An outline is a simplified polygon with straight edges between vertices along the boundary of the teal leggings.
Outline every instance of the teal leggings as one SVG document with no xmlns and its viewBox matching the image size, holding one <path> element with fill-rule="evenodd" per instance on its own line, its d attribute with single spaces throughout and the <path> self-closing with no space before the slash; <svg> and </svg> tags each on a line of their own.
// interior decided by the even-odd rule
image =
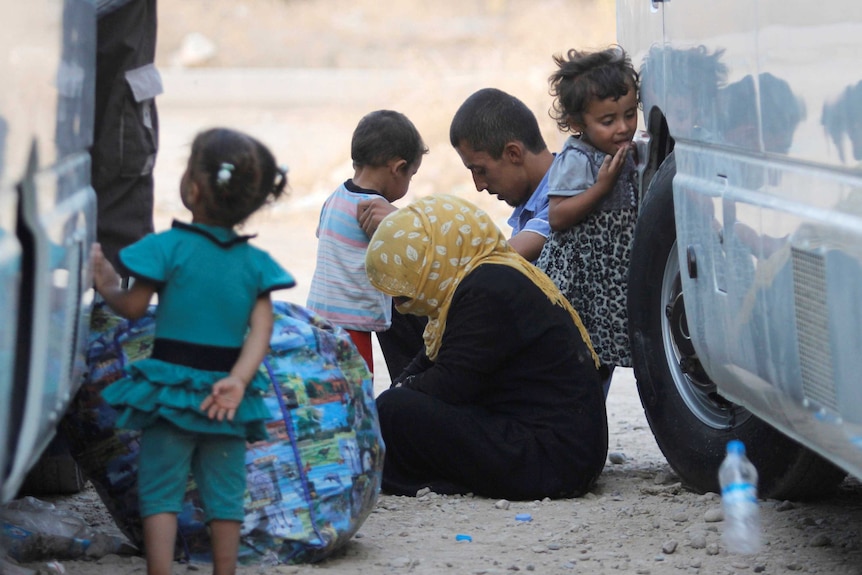
<svg viewBox="0 0 862 575">
<path fill-rule="evenodd" d="M 140 440 L 138 475 L 139 503 L 141 516 L 146 517 L 160 513 L 180 513 L 187 489 L 189 474 L 193 475 L 204 510 L 206 523 L 215 520 L 244 521 L 244 496 L 246 489 L 246 474 L 245 463 L 246 443 L 244 439 L 230 436 L 187 432 L 163 420 L 159 421 L 143 430 Z"/>
</svg>

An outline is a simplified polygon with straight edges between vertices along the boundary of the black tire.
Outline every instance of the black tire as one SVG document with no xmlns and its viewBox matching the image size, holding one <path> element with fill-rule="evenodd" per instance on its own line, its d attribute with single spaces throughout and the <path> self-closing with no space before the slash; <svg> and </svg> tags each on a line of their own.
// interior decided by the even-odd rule
<svg viewBox="0 0 862 575">
<path fill-rule="evenodd" d="M 656 173 L 644 198 L 635 234 L 628 288 L 629 327 L 635 377 L 645 414 L 659 447 L 670 465 L 687 487 L 699 492 L 719 492 L 718 469 L 725 454 L 726 442 L 740 438 L 759 473 L 759 492 L 761 497 L 783 499 L 806 499 L 830 495 L 845 476 L 845 472 L 775 429 L 743 408 L 722 398 L 702 368 L 689 341 L 677 254 L 672 184 L 676 161 L 671 153 Z"/>
<path fill-rule="evenodd" d="M 81 468 L 61 442 L 55 440 L 46 450 L 37 462 L 28 473 L 19 491 L 18 496 L 30 495 L 35 496 L 66 495 L 76 494 L 84 490 L 86 479 Z"/>
</svg>

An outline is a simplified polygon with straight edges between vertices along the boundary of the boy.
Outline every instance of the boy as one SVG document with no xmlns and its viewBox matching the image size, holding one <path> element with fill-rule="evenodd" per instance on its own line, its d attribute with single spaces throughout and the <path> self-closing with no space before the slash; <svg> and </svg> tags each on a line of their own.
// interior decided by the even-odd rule
<svg viewBox="0 0 862 575">
<path fill-rule="evenodd" d="M 347 331 L 373 373 L 373 359 L 371 333 L 389 330 L 392 320 L 392 300 L 370 284 L 365 271 L 365 254 L 370 237 L 360 226 L 358 204 L 363 200 L 381 198 L 389 203 L 399 200 L 407 193 L 411 179 L 417 172 L 428 150 L 413 123 L 403 114 L 389 110 L 378 110 L 363 117 L 354 131 L 351 144 L 354 175 L 335 190 L 325 201 L 321 212 L 317 234 L 319 240 L 316 265 L 306 307 Z"/>
</svg>

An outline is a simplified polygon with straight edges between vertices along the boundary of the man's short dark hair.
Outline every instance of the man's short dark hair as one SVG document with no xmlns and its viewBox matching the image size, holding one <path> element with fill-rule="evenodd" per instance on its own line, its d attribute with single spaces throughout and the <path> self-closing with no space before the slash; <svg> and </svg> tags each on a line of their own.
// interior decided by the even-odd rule
<svg viewBox="0 0 862 575">
<path fill-rule="evenodd" d="M 454 116 L 450 126 L 450 143 L 456 148 L 462 143 L 466 143 L 474 150 L 488 153 L 492 158 L 497 159 L 501 157 L 506 144 L 512 141 L 519 141 L 532 153 L 542 152 L 547 147 L 540 131 L 536 117 L 522 101 L 498 89 L 486 88 L 476 92 L 466 99 Z"/>
</svg>

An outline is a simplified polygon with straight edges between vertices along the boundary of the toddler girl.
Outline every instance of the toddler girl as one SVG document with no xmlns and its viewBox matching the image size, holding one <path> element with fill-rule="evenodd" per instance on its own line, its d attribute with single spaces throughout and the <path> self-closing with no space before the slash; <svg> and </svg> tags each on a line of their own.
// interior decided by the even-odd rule
<svg viewBox="0 0 862 575">
<path fill-rule="evenodd" d="M 607 371 L 604 387 L 606 395 L 614 365 L 631 366 L 627 326 L 627 279 L 632 241 L 637 214 L 636 174 L 632 139 L 637 128 L 638 98 L 638 75 L 624 51 L 617 46 L 602 51 L 591 53 L 571 50 L 564 56 L 553 57 L 558 69 L 549 79 L 554 103 L 551 114 L 562 131 L 572 133 L 549 169 L 549 221 L 552 231 L 535 265 L 547 273 L 581 316 L 597 353 Z"/>
<path fill-rule="evenodd" d="M 177 527 L 177 513 L 181 511 L 189 473 L 193 473 L 211 533 L 215 575 L 235 572 L 244 507 L 246 443 L 268 438 L 264 422 L 270 417 L 261 397 L 267 383 L 257 372 L 269 348 L 274 317 L 269 292 L 294 286 L 294 279 L 265 252 L 249 244 L 250 237 L 238 235 L 233 229 L 269 200 L 281 196 L 286 185 L 286 171 L 278 168 L 271 152 L 254 138 L 230 129 L 218 128 L 201 132 L 193 142 L 189 161 L 180 183 L 180 197 L 192 215 L 191 224 L 175 221 L 169 231 L 151 234 L 119 252 L 120 270 L 134 281 L 129 289 L 122 289 L 118 272 L 104 257 L 100 245 L 93 245 L 94 285 L 110 307 L 125 318 L 137 318 L 145 314 L 153 294 L 159 293 L 152 356 L 128 366 L 126 376 L 103 390 L 103 398 L 118 410 L 117 427 L 142 430 L 140 440 L 138 484 L 148 575 L 171 574 Z"/>
</svg>

